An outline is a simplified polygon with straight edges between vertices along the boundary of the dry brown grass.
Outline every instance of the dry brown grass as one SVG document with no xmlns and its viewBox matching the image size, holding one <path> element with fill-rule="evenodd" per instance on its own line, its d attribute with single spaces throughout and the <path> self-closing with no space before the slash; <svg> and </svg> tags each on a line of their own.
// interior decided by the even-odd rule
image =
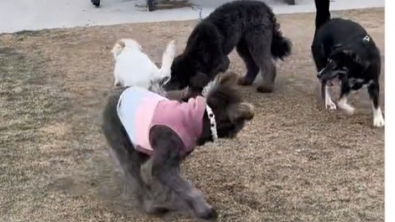
<svg viewBox="0 0 395 222">
<path fill-rule="evenodd" d="M 107 94 L 113 85 L 112 73 L 113 63 L 109 50 L 118 38 L 132 37 L 138 40 L 155 62 L 159 62 L 164 47 L 171 38 L 176 39 L 180 51 L 196 21 L 123 25 L 28 32 L 0 36 L 0 221 L 8 222 L 21 221 L 69 221 L 162 221 L 156 218 L 144 216 L 129 209 L 127 203 L 117 196 L 118 189 L 113 181 L 111 163 L 106 151 L 106 145 L 99 128 L 101 111 Z M 384 130 L 371 128 L 372 115 L 367 93 L 363 91 L 354 95 L 352 101 L 358 111 L 351 118 L 340 112 L 330 112 L 323 109 L 323 105 L 318 99 L 318 86 L 310 53 L 310 45 L 314 27 L 314 14 L 278 15 L 284 34 L 292 39 L 294 44 L 294 54 L 280 65 L 275 94 L 257 94 L 252 87 L 242 88 L 245 98 L 256 105 L 257 115 L 237 139 L 229 141 L 224 140 L 197 149 L 184 165 L 185 175 L 206 194 L 208 199 L 220 212 L 219 221 L 235 222 L 282 221 L 346 221 L 384 221 Z M 384 9 L 370 9 L 341 12 L 337 14 L 360 21 L 369 31 L 384 54 Z M 237 54 L 231 53 L 231 70 L 240 73 L 245 72 L 242 63 Z M 175 221 L 194 221 L 184 217 Z"/>
</svg>

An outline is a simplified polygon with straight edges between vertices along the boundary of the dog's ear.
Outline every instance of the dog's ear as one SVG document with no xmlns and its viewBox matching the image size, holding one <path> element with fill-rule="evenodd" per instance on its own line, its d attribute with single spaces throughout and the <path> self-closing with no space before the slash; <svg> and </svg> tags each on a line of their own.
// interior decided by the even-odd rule
<svg viewBox="0 0 395 222">
<path fill-rule="evenodd" d="M 208 84 L 209 80 L 208 76 L 204 73 L 200 72 L 197 72 L 194 76 L 190 78 L 189 82 L 191 87 L 196 88 L 202 89 Z"/>
<path fill-rule="evenodd" d="M 232 72 L 226 72 L 228 73 L 221 74 L 221 76 L 219 78 L 219 85 L 223 85 L 232 86 L 236 85 L 238 81 L 238 75 L 236 73 Z"/>
<path fill-rule="evenodd" d="M 254 115 L 254 107 L 252 104 L 244 102 L 230 106 L 228 109 L 228 112 L 230 120 L 233 122 L 235 122 L 239 120 L 245 120 L 249 121 L 253 119 Z"/>
</svg>

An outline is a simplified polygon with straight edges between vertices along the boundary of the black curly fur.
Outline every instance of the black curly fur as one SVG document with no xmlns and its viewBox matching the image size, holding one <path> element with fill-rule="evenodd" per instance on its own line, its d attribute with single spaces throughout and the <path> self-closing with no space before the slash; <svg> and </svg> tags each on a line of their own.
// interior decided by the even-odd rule
<svg viewBox="0 0 395 222">
<path fill-rule="evenodd" d="M 234 1 L 232 2 L 223 4 L 197 25 L 188 38 L 187 45 L 183 53 L 175 58 L 172 67 L 172 76 L 171 80 L 166 87 L 168 90 L 175 89 L 181 89 L 187 86 L 196 91 L 201 92 L 202 88 L 219 73 L 227 70 L 230 62 L 227 55 L 235 48 L 245 63 L 247 71 L 246 76 L 239 83 L 242 85 L 251 85 L 260 70 L 264 80 L 264 84 L 257 89 L 261 92 L 272 92 L 273 90 L 276 74 L 276 68 L 272 60 L 275 59 L 283 59 L 290 54 L 292 45 L 289 39 L 283 37 L 275 16 L 270 7 L 263 2 L 259 1 Z"/>
</svg>

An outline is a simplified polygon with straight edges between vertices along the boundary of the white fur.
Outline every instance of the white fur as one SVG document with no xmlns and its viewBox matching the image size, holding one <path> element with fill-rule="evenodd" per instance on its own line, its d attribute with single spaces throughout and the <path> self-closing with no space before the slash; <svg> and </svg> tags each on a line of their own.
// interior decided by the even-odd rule
<svg viewBox="0 0 395 222">
<path fill-rule="evenodd" d="M 111 51 L 115 60 L 114 77 L 115 78 L 114 85 L 123 87 L 132 86 L 138 86 L 148 88 L 152 85 L 152 82 L 158 81 L 167 77 L 169 82 L 171 76 L 171 67 L 175 54 L 175 41 L 173 40 L 168 44 L 162 56 L 162 65 L 159 69 L 146 54 L 140 50 L 142 50 L 141 45 L 136 41 L 132 39 L 121 39 L 116 43 Z"/>
<path fill-rule="evenodd" d="M 209 93 L 213 90 L 214 87 L 218 85 L 218 78 L 216 77 L 215 76 L 214 80 L 210 81 L 203 89 L 202 91 L 202 95 L 205 97 L 207 97 Z"/>
<path fill-rule="evenodd" d="M 352 106 L 347 103 L 347 97 L 345 96 L 343 97 L 339 100 L 337 104 L 339 108 L 340 108 L 346 112 L 347 114 L 351 115 L 353 114 L 355 110 Z"/>
<path fill-rule="evenodd" d="M 326 109 L 335 110 L 336 108 L 336 104 L 332 101 L 329 91 L 329 87 L 327 86 L 325 86 L 325 105 Z"/>
<path fill-rule="evenodd" d="M 384 127 L 385 123 L 381 110 L 381 109 L 379 106 L 376 110 L 372 104 L 373 114 L 373 126 L 376 127 Z"/>
</svg>

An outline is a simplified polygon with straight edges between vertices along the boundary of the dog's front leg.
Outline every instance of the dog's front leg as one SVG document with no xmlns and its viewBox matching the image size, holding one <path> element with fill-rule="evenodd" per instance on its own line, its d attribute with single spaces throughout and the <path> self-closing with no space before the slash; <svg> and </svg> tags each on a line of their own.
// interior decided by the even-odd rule
<svg viewBox="0 0 395 222">
<path fill-rule="evenodd" d="M 179 137 L 170 129 L 164 126 L 154 126 L 151 130 L 150 136 L 151 140 L 150 140 L 154 150 L 152 158 L 152 176 L 175 193 L 192 208 L 197 217 L 203 219 L 213 219 L 217 218 L 217 213 L 205 200 L 201 192 L 196 189 L 186 180 L 181 177 L 180 172 L 180 165 L 183 158 L 183 143 Z"/>
<path fill-rule="evenodd" d="M 141 175 L 144 181 L 150 189 L 151 199 L 145 199 L 144 204 L 144 209 L 146 213 L 157 215 L 162 215 L 172 210 L 179 210 L 180 207 L 177 207 L 176 204 L 180 204 L 187 205 L 181 201 L 177 200 L 177 196 L 166 187 L 165 187 L 158 181 L 152 177 L 152 157 L 142 165 L 141 170 Z"/>
<path fill-rule="evenodd" d="M 372 102 L 373 116 L 373 126 L 376 127 L 382 127 L 386 124 L 385 123 L 380 106 L 379 105 L 379 93 L 380 91 L 379 84 L 378 80 L 374 80 L 368 87 L 368 91 L 370 98 Z"/>
<path fill-rule="evenodd" d="M 230 62 L 230 61 L 227 55 L 223 55 L 219 65 L 218 68 L 217 72 L 215 74 L 219 72 L 224 72 L 229 68 Z"/>
<path fill-rule="evenodd" d="M 336 105 L 332 100 L 330 95 L 329 88 L 326 83 L 327 82 L 323 82 L 321 85 L 321 94 L 325 102 L 325 106 L 327 110 L 328 109 L 332 110 L 336 109 Z"/>
<path fill-rule="evenodd" d="M 344 78 L 341 82 L 341 91 L 340 98 L 337 104 L 340 109 L 344 110 L 347 114 L 351 115 L 353 114 L 355 110 L 352 106 L 347 103 L 348 95 L 350 94 L 351 90 L 350 86 L 348 85 L 348 81 L 345 79 Z"/>
<path fill-rule="evenodd" d="M 198 218 L 207 219 L 213 219 L 217 217 L 217 213 L 205 200 L 201 192 L 196 189 L 187 181 L 180 176 L 180 171 L 179 166 L 175 166 L 173 162 L 173 164 L 166 164 L 161 166 L 157 165 L 157 166 L 153 165 L 153 176 L 157 178 L 164 186 L 168 186 L 172 190 L 192 208 L 195 214 Z"/>
</svg>

